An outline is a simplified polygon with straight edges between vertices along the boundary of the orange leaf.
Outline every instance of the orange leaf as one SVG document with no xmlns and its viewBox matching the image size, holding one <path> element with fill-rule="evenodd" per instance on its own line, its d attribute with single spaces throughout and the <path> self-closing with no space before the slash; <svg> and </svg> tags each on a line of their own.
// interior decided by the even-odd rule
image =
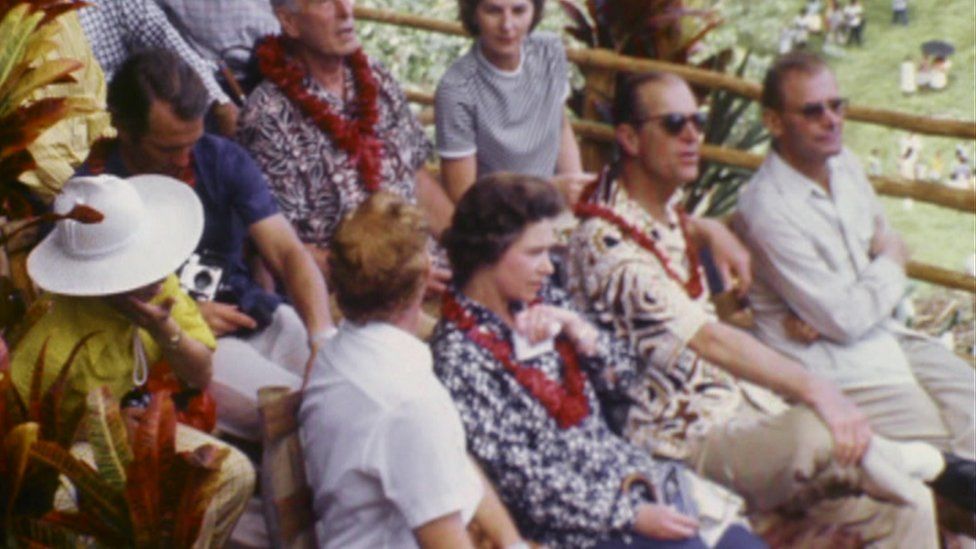
<svg viewBox="0 0 976 549">
<path fill-rule="evenodd" d="M 142 546 L 152 544 L 161 535 L 163 478 L 171 471 L 175 457 L 175 409 L 169 392 L 163 391 L 153 395 L 132 441 L 133 459 L 127 469 L 126 499 L 129 503 L 130 518 L 135 536 L 135 545 Z"/>
<path fill-rule="evenodd" d="M 80 339 L 74 346 L 56 378 L 42 397 L 41 423 L 44 439 L 53 440 L 65 446 L 69 445 L 74 434 L 73 426 L 68 426 L 63 423 L 66 418 L 61 417 L 62 404 L 69 372 L 78 354 L 83 347 L 97 332 L 91 332 Z"/>
<path fill-rule="evenodd" d="M 50 336 L 48 336 L 43 343 L 36 359 L 34 367 L 31 374 L 27 403 L 30 420 L 40 423 L 41 415 L 41 397 L 42 385 L 46 360 L 46 354 L 47 346 L 50 340 Z"/>
</svg>

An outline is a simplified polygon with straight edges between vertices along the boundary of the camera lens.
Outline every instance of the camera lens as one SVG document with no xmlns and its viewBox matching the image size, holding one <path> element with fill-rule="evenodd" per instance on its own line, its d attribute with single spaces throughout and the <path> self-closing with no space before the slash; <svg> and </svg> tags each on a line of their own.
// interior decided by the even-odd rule
<svg viewBox="0 0 976 549">
<path fill-rule="evenodd" d="M 213 282 L 213 278 L 210 272 L 202 270 L 196 274 L 193 279 L 194 288 L 199 291 L 201 291 L 211 286 Z"/>
</svg>

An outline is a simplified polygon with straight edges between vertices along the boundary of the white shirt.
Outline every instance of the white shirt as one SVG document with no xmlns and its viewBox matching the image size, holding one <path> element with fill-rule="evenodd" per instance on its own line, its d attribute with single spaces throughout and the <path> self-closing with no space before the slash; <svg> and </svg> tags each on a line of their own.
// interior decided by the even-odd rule
<svg viewBox="0 0 976 549">
<path fill-rule="evenodd" d="M 392 325 L 378 322 L 360 326 L 344 321 L 337 334 L 317 356 L 299 414 L 308 478 L 312 487 L 321 547 L 350 549 L 411 548 L 418 547 L 411 531 L 441 516 L 460 511 L 465 522 L 469 521 L 482 496 L 482 482 L 467 455 L 463 427 L 449 394 L 433 374 L 430 350 L 420 340 Z"/>
<path fill-rule="evenodd" d="M 772 151 L 739 198 L 736 230 L 753 254 L 756 278 L 749 296 L 755 313 L 757 335 L 766 343 L 802 362 L 805 366 L 847 388 L 914 382 L 906 358 L 892 332 L 900 329 L 890 315 L 904 293 L 906 278 L 902 268 L 886 256 L 871 257 L 869 250 L 877 216 L 883 216 L 882 208 L 858 161 L 847 149 L 830 161 L 831 194 L 787 164 Z M 781 322 L 791 311 L 823 335 L 809 346 L 788 338 Z"/>
</svg>

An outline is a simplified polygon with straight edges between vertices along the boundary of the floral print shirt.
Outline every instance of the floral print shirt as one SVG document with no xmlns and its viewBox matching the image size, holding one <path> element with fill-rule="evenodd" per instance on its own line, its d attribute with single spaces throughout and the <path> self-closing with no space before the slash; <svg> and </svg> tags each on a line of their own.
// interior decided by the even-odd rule
<svg viewBox="0 0 976 549">
<path fill-rule="evenodd" d="M 264 81 L 253 91 L 241 112 L 237 138 L 252 154 L 263 171 L 285 217 L 289 219 L 303 242 L 326 248 L 340 220 L 370 195 L 361 184 L 356 161 L 342 150 L 270 81 Z M 405 95 L 391 74 L 375 60 L 370 59 L 370 66 L 379 85 L 379 119 L 375 130 L 382 144 L 381 188 L 415 202 L 415 174 L 431 154 L 432 146 L 419 123 L 410 111 Z M 311 78 L 307 78 L 307 89 L 345 117 L 354 117 L 356 92 L 352 70 L 346 65 L 343 98 L 329 93 Z"/>
<path fill-rule="evenodd" d="M 643 383 L 633 385 L 627 393 L 632 404 L 627 414 L 624 435 L 634 443 L 669 458 L 682 459 L 687 457 L 689 439 L 706 433 L 713 425 L 725 423 L 735 415 L 743 396 L 736 379 L 699 356 L 686 345 L 702 326 L 715 320 L 707 287 L 697 299 L 690 298 L 683 286 L 669 277 L 661 263 L 654 255 L 623 234 L 617 226 L 601 218 L 594 217 L 580 222 L 570 241 L 570 290 L 579 306 L 600 326 L 629 341 L 634 351 L 647 366 Z M 601 182 L 591 199 L 594 203 L 605 206 L 651 237 L 670 261 L 670 265 L 679 278 L 687 281 L 689 272 L 685 240 L 674 208 L 669 207 L 669 219 L 664 223 L 656 220 L 637 203 L 608 175 Z"/>
<path fill-rule="evenodd" d="M 604 418 L 595 390 L 608 395 L 640 378 L 626 344 L 602 332 L 599 342 L 600 352 L 593 359 L 580 355 L 580 365 L 591 377 L 585 388 L 591 413 L 577 425 L 562 430 L 544 408 L 487 349 L 470 340 L 455 323 L 443 318 L 436 328 L 432 340 L 435 371 L 452 396 L 464 424 L 470 452 L 477 457 L 525 536 L 551 547 L 586 548 L 609 536 L 626 536 L 634 520 L 635 505 L 650 498 L 643 490 L 622 493 L 624 478 L 636 473 L 650 479 L 657 466 L 648 453 L 631 445 L 611 432 Z M 496 314 L 458 292 L 457 301 L 473 315 L 479 329 L 486 330 L 512 343 L 512 332 Z M 561 381 L 562 359 L 555 350 L 519 363 L 543 371 L 548 378 Z M 542 301 L 561 307 L 570 307 L 566 293 L 548 286 L 541 291 Z"/>
</svg>

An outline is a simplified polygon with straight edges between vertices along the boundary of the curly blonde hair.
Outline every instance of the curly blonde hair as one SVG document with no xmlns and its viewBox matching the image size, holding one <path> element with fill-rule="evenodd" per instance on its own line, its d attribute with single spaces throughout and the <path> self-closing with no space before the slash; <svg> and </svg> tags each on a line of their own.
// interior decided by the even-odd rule
<svg viewBox="0 0 976 549">
<path fill-rule="evenodd" d="M 388 320 L 407 307 L 424 287 L 429 267 L 429 260 L 427 252 L 428 226 L 421 211 L 397 196 L 382 191 L 370 197 L 340 223 L 331 242 L 329 259 L 330 281 L 335 290 L 338 304 L 346 318 L 359 324 L 377 320 Z"/>
</svg>

